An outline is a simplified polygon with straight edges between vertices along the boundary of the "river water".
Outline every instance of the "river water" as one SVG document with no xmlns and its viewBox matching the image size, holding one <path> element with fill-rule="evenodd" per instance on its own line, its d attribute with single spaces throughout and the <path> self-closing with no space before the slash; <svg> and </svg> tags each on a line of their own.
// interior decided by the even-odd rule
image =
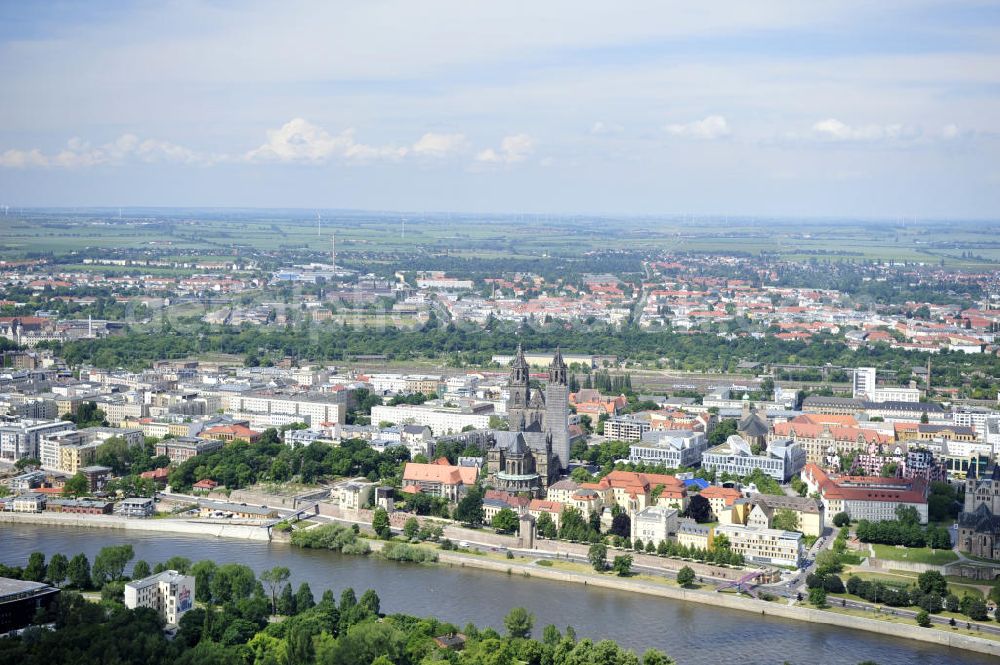
<svg viewBox="0 0 1000 665">
<path fill-rule="evenodd" d="M 262 543 L 204 537 L 66 527 L 0 524 L 0 563 L 24 566 L 30 552 L 87 554 L 91 562 L 101 547 L 112 544 L 132 543 L 137 557 L 153 564 L 173 556 L 247 564 L 258 573 L 277 564 L 290 568 L 294 586 L 307 581 L 317 599 L 325 589 L 332 589 L 338 598 L 343 587 L 353 587 L 359 596 L 366 588 L 374 588 L 382 600 L 382 612 L 438 617 L 461 626 L 469 622 L 502 630 L 502 618 L 512 607 L 523 606 L 535 615 L 535 634 L 550 622 L 561 628 L 572 625 L 580 638 L 611 639 L 640 653 L 650 646 L 665 651 L 681 665 L 714 665 L 721 662 L 752 665 L 771 665 L 789 662 L 798 665 L 852 665 L 871 659 L 882 665 L 996 665 L 996 658 L 949 648 L 836 627 L 755 615 L 750 613 L 566 583 L 447 566 L 423 566 L 390 562 L 373 557 L 346 556 L 326 551 L 305 550 L 278 543 Z"/>
</svg>

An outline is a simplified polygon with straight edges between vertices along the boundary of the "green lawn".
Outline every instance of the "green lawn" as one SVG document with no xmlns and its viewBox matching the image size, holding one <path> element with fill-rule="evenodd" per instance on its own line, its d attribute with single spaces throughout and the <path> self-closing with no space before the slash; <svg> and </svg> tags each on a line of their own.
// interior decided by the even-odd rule
<svg viewBox="0 0 1000 665">
<path fill-rule="evenodd" d="M 900 561 L 908 561 L 936 565 L 943 565 L 958 560 L 957 554 L 951 550 L 933 550 L 929 548 L 898 548 L 894 546 L 875 544 L 874 547 L 876 558 L 885 560 Z"/>
</svg>

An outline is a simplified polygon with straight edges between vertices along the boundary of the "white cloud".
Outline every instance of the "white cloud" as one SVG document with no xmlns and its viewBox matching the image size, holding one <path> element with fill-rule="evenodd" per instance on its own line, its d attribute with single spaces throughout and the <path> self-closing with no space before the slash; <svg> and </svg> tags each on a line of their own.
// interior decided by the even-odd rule
<svg viewBox="0 0 1000 665">
<path fill-rule="evenodd" d="M 590 134 L 595 135 L 618 134 L 623 132 L 625 128 L 621 125 L 616 123 L 608 123 L 601 121 L 594 122 L 589 131 Z"/>
<path fill-rule="evenodd" d="M 959 127 L 955 123 L 951 123 L 944 126 L 941 131 L 941 135 L 943 139 L 949 140 L 954 139 L 958 137 L 960 133 Z"/>
<path fill-rule="evenodd" d="M 13 168 L 57 168 L 74 169 L 108 165 L 118 165 L 131 161 L 138 161 L 146 163 L 159 163 L 163 162 L 196 165 L 209 165 L 228 159 L 223 155 L 207 155 L 167 141 L 152 139 L 141 139 L 133 134 L 124 134 L 111 142 L 97 146 L 77 137 L 68 140 L 65 148 L 54 154 L 46 154 L 36 148 L 28 150 L 10 149 L 0 155 L 0 167 Z"/>
<path fill-rule="evenodd" d="M 910 139 L 919 136 L 919 131 L 914 128 L 897 123 L 882 125 L 874 125 L 852 126 L 834 118 L 829 118 L 813 124 L 812 129 L 815 136 L 823 140 L 842 142 L 867 142 L 886 141 Z"/>
<path fill-rule="evenodd" d="M 674 136 L 705 140 L 712 140 L 725 137 L 730 135 L 731 130 L 725 118 L 719 115 L 709 115 L 703 119 L 681 124 L 668 124 L 665 128 L 666 132 Z"/>
<path fill-rule="evenodd" d="M 422 156 L 435 157 L 446 157 L 466 151 L 468 147 L 468 142 L 465 136 L 460 133 L 450 134 L 426 133 L 417 141 L 413 145 L 411 149 L 414 154 Z"/>
<path fill-rule="evenodd" d="M 385 146 L 371 146 L 355 141 L 353 129 L 347 129 L 336 135 L 332 135 L 325 130 L 301 118 L 294 118 L 277 129 L 267 131 L 268 138 L 267 142 L 245 154 L 244 159 L 251 162 L 265 161 L 321 163 L 336 157 L 352 160 L 399 159 L 405 156 L 409 151 L 407 147 Z"/>
<path fill-rule="evenodd" d="M 511 164 L 523 161 L 534 152 L 534 140 L 526 134 L 518 134 L 505 137 L 501 142 L 499 149 L 488 148 L 481 151 L 476 155 L 476 161 L 483 163 Z"/>
</svg>

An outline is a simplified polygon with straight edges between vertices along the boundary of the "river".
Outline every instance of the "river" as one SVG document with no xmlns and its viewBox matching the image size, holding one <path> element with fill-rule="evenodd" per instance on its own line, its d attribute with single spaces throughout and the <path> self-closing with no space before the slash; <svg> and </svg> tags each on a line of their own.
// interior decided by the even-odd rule
<svg viewBox="0 0 1000 665">
<path fill-rule="evenodd" d="M 337 595 L 348 585 L 359 594 L 373 587 L 382 599 L 382 611 L 437 617 L 461 626 L 469 622 L 502 629 L 502 618 L 512 607 L 523 606 L 535 615 L 535 633 L 539 636 L 544 625 L 573 626 L 580 638 L 611 639 L 639 653 L 651 647 L 665 651 L 681 665 L 714 665 L 725 660 L 742 665 L 776 665 L 786 661 L 799 665 L 854 665 L 868 659 L 883 665 L 983 665 L 997 661 L 989 656 L 842 628 L 755 615 L 750 613 L 578 585 L 454 567 L 399 564 L 372 557 L 344 556 L 333 552 L 297 549 L 281 543 L 261 543 L 203 537 L 67 527 L 0 524 L 0 563 L 24 566 L 30 552 L 87 554 L 91 562 L 102 546 L 131 542 L 138 558 L 153 564 L 173 556 L 247 564 L 258 573 L 277 564 L 290 568 L 294 586 L 307 581 L 317 599 L 327 587 Z"/>
</svg>

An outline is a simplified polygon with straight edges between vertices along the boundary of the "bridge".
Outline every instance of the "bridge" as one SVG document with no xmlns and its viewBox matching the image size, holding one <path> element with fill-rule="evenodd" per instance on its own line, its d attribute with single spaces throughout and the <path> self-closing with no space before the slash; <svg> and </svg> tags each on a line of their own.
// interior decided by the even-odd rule
<svg viewBox="0 0 1000 665">
<path fill-rule="evenodd" d="M 276 525 L 282 522 L 291 521 L 295 521 L 319 515 L 319 503 L 313 505 L 271 520 L 260 525 L 263 528 L 267 529 L 270 538 L 271 529 Z"/>
<path fill-rule="evenodd" d="M 755 585 L 754 580 L 766 574 L 766 571 L 754 571 L 743 576 L 738 579 L 725 584 L 717 588 L 717 593 L 727 589 L 734 588 L 738 591 L 756 597 L 756 593 L 753 588 Z"/>
</svg>

